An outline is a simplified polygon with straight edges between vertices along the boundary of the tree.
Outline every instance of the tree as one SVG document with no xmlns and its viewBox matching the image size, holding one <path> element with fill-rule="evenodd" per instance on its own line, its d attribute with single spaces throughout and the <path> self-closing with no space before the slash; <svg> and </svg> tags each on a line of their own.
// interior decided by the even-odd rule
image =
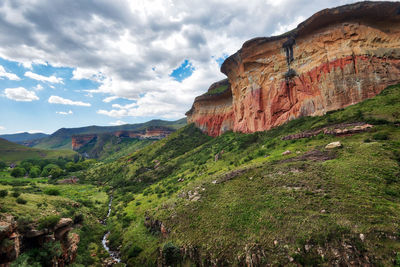
<svg viewBox="0 0 400 267">
<path fill-rule="evenodd" d="M 20 167 L 16 167 L 12 170 L 11 175 L 11 176 L 16 177 L 23 177 L 25 175 L 26 171 L 24 168 Z"/>
<path fill-rule="evenodd" d="M 29 174 L 29 177 L 34 178 L 39 177 L 41 173 L 41 171 L 39 167 L 38 166 L 35 166 L 31 167 Z"/>
<path fill-rule="evenodd" d="M 52 164 L 49 164 L 44 167 L 43 168 L 43 172 L 42 170 L 41 176 L 46 177 L 50 175 L 52 175 L 51 172 L 54 169 L 59 169 L 61 170 L 58 165 L 54 164 L 50 163 Z"/>
<path fill-rule="evenodd" d="M 61 168 L 57 167 L 58 168 L 54 168 L 50 170 L 49 175 L 51 175 L 52 178 L 56 178 L 60 177 L 63 173 L 63 170 Z"/>
</svg>

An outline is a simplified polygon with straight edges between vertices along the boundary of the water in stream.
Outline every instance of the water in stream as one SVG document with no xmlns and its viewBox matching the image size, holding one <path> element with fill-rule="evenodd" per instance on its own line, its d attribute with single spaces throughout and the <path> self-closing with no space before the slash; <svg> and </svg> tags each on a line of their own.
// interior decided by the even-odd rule
<svg viewBox="0 0 400 267">
<path fill-rule="evenodd" d="M 120 262 L 119 253 L 118 251 L 112 251 L 108 246 L 108 244 L 107 239 L 110 233 L 109 231 L 103 236 L 102 243 L 102 244 L 106 251 L 109 252 L 110 256 L 114 262 Z M 106 223 L 106 222 L 109 216 L 110 216 L 112 205 L 113 196 L 111 196 L 110 199 L 108 207 L 108 211 L 107 216 L 104 222 L 105 225 Z"/>
</svg>

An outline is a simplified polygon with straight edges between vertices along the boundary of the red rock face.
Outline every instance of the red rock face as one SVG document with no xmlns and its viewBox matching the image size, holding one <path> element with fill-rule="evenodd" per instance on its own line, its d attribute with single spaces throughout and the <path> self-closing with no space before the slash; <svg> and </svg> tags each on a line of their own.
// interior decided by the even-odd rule
<svg viewBox="0 0 400 267">
<path fill-rule="evenodd" d="M 79 135 L 73 136 L 71 137 L 72 143 L 72 148 L 73 150 L 77 150 L 79 149 L 91 141 L 98 136 L 95 134 L 89 134 L 87 135 Z"/>
<path fill-rule="evenodd" d="M 289 120 L 302 116 L 311 116 L 322 115 L 328 111 L 345 107 L 376 95 L 389 85 L 400 83 L 400 14 L 400 3 L 378 3 L 364 2 L 331 9 L 323 10 L 301 24 L 291 33 L 296 35 L 296 44 L 293 48 L 294 60 L 290 66 L 297 74 L 286 80 L 285 75 L 288 70 L 285 51 L 281 48 L 288 36 L 253 39 L 245 43 L 242 48 L 223 63 L 221 70 L 228 76 L 231 92 L 231 96 L 209 98 L 205 100 L 196 98 L 191 111 L 187 113 L 189 122 L 193 122 L 206 133 L 212 136 L 217 136 L 227 130 L 249 133 L 257 131 L 263 131 L 282 124 Z"/>
</svg>

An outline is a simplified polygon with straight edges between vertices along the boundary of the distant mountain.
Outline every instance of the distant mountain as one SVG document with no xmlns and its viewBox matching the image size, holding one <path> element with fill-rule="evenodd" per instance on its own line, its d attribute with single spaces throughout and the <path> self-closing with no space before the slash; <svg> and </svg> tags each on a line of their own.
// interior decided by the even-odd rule
<svg viewBox="0 0 400 267">
<path fill-rule="evenodd" d="M 31 141 L 43 138 L 49 136 L 48 134 L 40 133 L 33 133 L 23 132 L 25 133 L 9 134 L 0 135 L 0 139 L 1 138 L 5 139 L 11 142 L 22 144 L 22 143 Z"/>
<path fill-rule="evenodd" d="M 91 126 L 76 128 L 62 128 L 58 130 L 49 136 L 46 137 L 39 140 L 37 144 L 33 145 L 37 148 L 48 149 L 72 149 L 72 136 L 81 135 L 95 134 L 110 133 L 121 131 L 142 131 L 152 127 L 166 127 L 172 129 L 178 129 L 186 125 L 186 118 L 174 121 L 152 120 L 144 123 L 132 124 L 128 124 L 117 126 Z"/>
<path fill-rule="evenodd" d="M 48 158 L 69 157 L 73 157 L 77 152 L 66 150 L 48 150 L 33 148 L 28 147 L 14 143 L 4 139 L 0 138 L 0 161 L 3 161 L 7 163 L 15 163 L 26 159 L 41 158 Z"/>
</svg>

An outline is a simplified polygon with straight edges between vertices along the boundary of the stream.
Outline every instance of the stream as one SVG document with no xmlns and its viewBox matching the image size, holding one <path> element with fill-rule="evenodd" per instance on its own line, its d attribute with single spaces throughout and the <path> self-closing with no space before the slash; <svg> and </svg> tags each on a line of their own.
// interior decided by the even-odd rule
<svg viewBox="0 0 400 267">
<path fill-rule="evenodd" d="M 103 236 L 102 243 L 102 244 L 106 251 L 109 252 L 111 259 L 112 257 L 113 262 L 118 263 L 121 261 L 119 257 L 119 252 L 117 251 L 112 251 L 108 246 L 108 241 L 107 239 L 110 233 L 109 231 Z M 108 211 L 107 216 L 103 223 L 105 225 L 110 215 L 112 207 L 112 204 L 113 196 L 111 195 L 108 207 Z"/>
</svg>

